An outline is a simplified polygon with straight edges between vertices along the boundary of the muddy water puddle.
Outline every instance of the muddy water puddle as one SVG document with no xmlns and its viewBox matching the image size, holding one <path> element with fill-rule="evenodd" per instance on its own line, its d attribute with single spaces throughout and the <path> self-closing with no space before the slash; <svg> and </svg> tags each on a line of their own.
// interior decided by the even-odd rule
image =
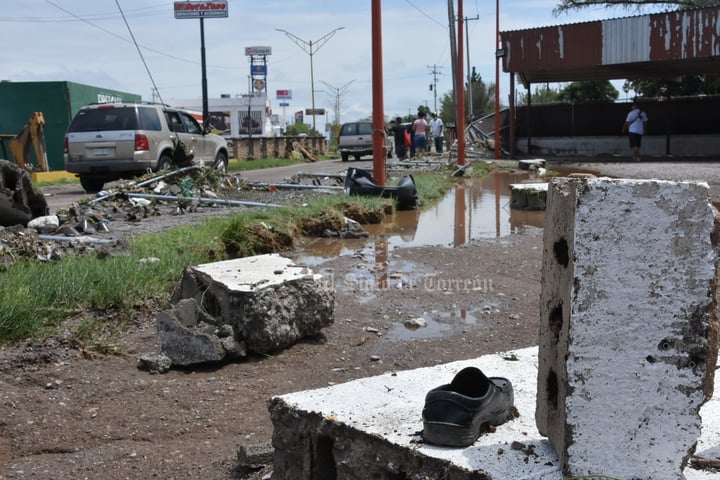
<svg viewBox="0 0 720 480">
<path fill-rule="evenodd" d="M 542 177 L 527 173 L 496 173 L 478 181 L 468 181 L 458 185 L 436 204 L 416 210 L 399 211 L 388 217 L 383 224 L 364 225 L 365 230 L 370 234 L 369 238 L 352 240 L 318 239 L 309 242 L 304 247 L 303 262 L 309 265 L 317 265 L 335 256 L 356 254 L 360 251 L 384 249 L 391 251 L 399 247 L 436 246 L 452 247 L 461 245 L 477 239 L 502 237 L 510 235 L 520 235 L 532 229 L 543 228 L 544 211 L 525 211 L 510 209 L 510 185 L 516 183 L 543 182 L 548 181 Z"/>
<path fill-rule="evenodd" d="M 528 172 L 494 173 L 479 181 L 469 180 L 458 185 L 436 204 L 416 210 L 396 212 L 382 224 L 364 226 L 370 237 L 363 239 L 313 239 L 304 246 L 296 261 L 326 275 L 334 274 L 323 266 L 329 259 L 340 256 L 352 256 L 357 262 L 355 269 L 344 277 L 332 279 L 337 289 L 352 293 L 359 303 L 375 301 L 378 291 L 391 288 L 430 289 L 436 288 L 433 272 L 393 254 L 393 250 L 402 247 L 436 246 L 447 248 L 463 245 L 473 240 L 520 235 L 543 228 L 544 211 L 523 211 L 510 208 L 510 185 L 515 183 L 548 182 L 547 178 Z M 492 306 L 486 305 L 481 308 L 450 304 L 444 311 L 420 312 L 414 317 L 400 320 L 384 336 L 392 341 L 435 338 L 453 335 L 459 331 L 485 328 L 485 318 Z M 483 295 L 492 297 L 492 285 L 469 285 L 469 289 Z"/>
</svg>

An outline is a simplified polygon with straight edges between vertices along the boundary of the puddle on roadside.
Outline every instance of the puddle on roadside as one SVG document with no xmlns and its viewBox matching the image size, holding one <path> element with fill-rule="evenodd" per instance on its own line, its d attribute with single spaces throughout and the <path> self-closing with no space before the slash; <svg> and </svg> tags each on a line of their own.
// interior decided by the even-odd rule
<svg viewBox="0 0 720 480">
<path fill-rule="evenodd" d="M 333 272 L 322 267 L 329 259 L 340 256 L 353 256 L 357 261 L 356 268 L 342 278 L 332 278 L 336 289 L 352 294 L 361 303 L 373 301 L 379 291 L 390 288 L 415 289 L 431 288 L 435 273 L 392 254 L 393 250 L 400 247 L 434 246 L 453 247 L 462 245 L 476 239 L 497 238 L 534 232 L 543 227 L 544 211 L 525 211 L 510 209 L 510 184 L 548 181 L 550 177 L 542 177 L 530 172 L 493 173 L 479 181 L 468 180 L 458 185 L 436 204 L 416 210 L 396 212 L 380 225 L 363 225 L 371 237 L 362 239 L 347 239 L 343 240 L 322 238 L 309 240 L 296 258 L 296 263 L 310 267 L 319 273 L 332 276 Z M 454 305 L 446 311 L 416 316 L 423 318 L 425 325 L 419 328 L 409 328 L 401 321 L 386 333 L 386 337 L 393 341 L 434 338 L 450 335 L 466 330 L 481 328 L 485 325 L 482 311 L 472 311 Z M 487 292 L 491 289 L 471 285 L 470 290 Z"/>
<path fill-rule="evenodd" d="M 410 321 L 394 325 L 384 336 L 389 340 L 396 341 L 418 340 L 436 338 L 454 334 L 485 326 L 485 322 L 482 319 L 482 313 L 479 311 L 470 311 L 458 308 L 455 308 L 448 312 L 442 312 L 436 311 L 427 313 L 411 320 L 419 320 L 422 326 L 416 326 L 418 323 Z"/>
</svg>

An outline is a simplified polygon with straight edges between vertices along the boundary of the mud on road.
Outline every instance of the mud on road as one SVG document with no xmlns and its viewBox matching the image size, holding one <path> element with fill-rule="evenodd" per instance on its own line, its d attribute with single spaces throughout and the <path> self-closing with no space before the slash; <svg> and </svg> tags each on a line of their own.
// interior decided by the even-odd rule
<svg viewBox="0 0 720 480">
<path fill-rule="evenodd" d="M 234 363 L 190 369 L 178 369 L 156 376 L 135 367 L 139 354 L 156 351 L 155 312 L 167 306 L 148 304 L 138 311 L 131 328 L 118 340 L 118 355 L 101 355 L 72 348 L 61 335 L 41 343 L 28 343 L 0 346 L 0 479 L 215 479 L 262 478 L 271 468 L 260 465 L 256 470 L 238 461 L 238 452 L 247 447 L 270 444 L 273 430 L 265 404 L 272 396 L 335 384 L 388 371 L 422 367 L 537 345 L 542 229 L 534 229 L 523 234 L 473 242 L 455 248 L 425 247 L 393 249 L 383 263 L 378 263 L 371 249 L 356 250 L 353 254 L 333 258 L 312 269 L 333 277 L 336 287 L 335 323 L 318 335 L 268 357 L 253 357 Z M 629 178 L 697 179 L 700 173 L 715 191 L 720 178 L 713 163 L 694 169 L 662 163 L 655 164 L 581 165 L 580 169 Z M 405 325 L 422 318 L 434 332 Z M 353 281 L 359 276 L 372 279 L 389 278 L 388 284 Z M 302 257 L 302 248 L 285 254 L 291 258 Z"/>
</svg>

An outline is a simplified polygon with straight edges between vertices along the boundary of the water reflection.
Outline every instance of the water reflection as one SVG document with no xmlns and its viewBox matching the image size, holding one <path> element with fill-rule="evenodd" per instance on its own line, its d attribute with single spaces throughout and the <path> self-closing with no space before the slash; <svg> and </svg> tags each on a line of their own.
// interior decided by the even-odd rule
<svg viewBox="0 0 720 480">
<path fill-rule="evenodd" d="M 468 180 L 458 185 L 436 204 L 419 210 L 398 211 L 388 217 L 384 223 L 364 226 L 370 235 L 370 239 L 356 240 L 338 240 L 318 239 L 310 242 L 305 246 L 309 264 L 320 263 L 321 259 L 355 252 L 359 249 L 368 248 L 375 250 L 379 257 L 387 257 L 387 251 L 399 247 L 430 246 L 434 245 L 459 246 L 476 239 L 487 238 L 497 238 L 509 235 L 522 234 L 530 229 L 543 228 L 544 211 L 523 211 L 510 209 L 510 184 L 546 181 L 527 172 L 513 173 L 497 172 L 486 177 L 481 181 Z"/>
</svg>

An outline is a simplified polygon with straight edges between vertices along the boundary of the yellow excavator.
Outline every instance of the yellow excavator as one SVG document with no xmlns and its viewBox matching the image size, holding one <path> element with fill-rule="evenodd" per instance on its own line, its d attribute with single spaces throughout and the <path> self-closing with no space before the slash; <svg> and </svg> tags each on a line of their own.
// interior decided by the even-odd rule
<svg viewBox="0 0 720 480">
<path fill-rule="evenodd" d="M 8 156 L 5 150 L 5 141 L 9 140 L 9 146 L 13 159 L 21 168 L 32 170 L 37 168 L 29 162 L 29 154 L 30 146 L 33 146 L 41 170 L 47 172 L 49 171 L 47 160 L 47 154 L 44 131 L 45 123 L 44 117 L 42 112 L 33 112 L 30 117 L 28 123 L 15 135 L 0 135 L 4 156 Z"/>
</svg>

